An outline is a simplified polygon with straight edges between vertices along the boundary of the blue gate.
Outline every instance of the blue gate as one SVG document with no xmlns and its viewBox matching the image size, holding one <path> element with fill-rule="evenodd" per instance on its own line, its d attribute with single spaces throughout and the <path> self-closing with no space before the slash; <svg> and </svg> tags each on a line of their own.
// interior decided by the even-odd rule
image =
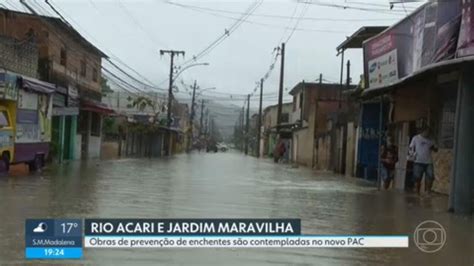
<svg viewBox="0 0 474 266">
<path fill-rule="evenodd" d="M 380 129 L 380 103 L 365 103 L 362 108 L 361 129 L 358 146 L 358 163 L 356 176 L 375 181 L 376 179 L 377 181 L 379 156 L 379 138 L 381 134 Z M 388 105 L 383 103 L 382 124 L 382 135 L 385 129 Z"/>
</svg>

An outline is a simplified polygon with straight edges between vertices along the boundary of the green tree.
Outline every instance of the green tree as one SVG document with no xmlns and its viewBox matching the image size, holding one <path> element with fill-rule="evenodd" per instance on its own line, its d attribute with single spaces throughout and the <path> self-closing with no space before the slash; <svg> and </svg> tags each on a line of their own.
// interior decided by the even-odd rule
<svg viewBox="0 0 474 266">
<path fill-rule="evenodd" d="M 158 123 L 158 117 L 160 113 L 161 108 L 160 104 L 156 101 L 151 100 L 149 97 L 145 96 L 138 96 L 134 98 L 133 98 L 129 96 L 127 99 L 130 103 L 126 106 L 129 108 L 135 108 L 141 112 L 144 112 L 149 108 L 153 114 L 153 119 L 152 123 Z"/>
<path fill-rule="evenodd" d="M 113 92 L 113 91 L 110 87 L 108 83 L 108 80 L 106 78 L 102 77 L 101 78 L 101 91 L 103 96 L 104 94 L 104 96 L 108 94 Z"/>
</svg>

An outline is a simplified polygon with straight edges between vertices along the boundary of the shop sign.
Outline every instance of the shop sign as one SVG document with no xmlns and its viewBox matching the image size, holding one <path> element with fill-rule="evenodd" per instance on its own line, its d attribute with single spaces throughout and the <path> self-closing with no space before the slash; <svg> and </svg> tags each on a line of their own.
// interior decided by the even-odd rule
<svg viewBox="0 0 474 266">
<path fill-rule="evenodd" d="M 369 88 L 383 87 L 395 83 L 421 69 L 435 63 L 455 58 L 457 53 L 464 51 L 463 55 L 474 55 L 474 41 L 465 41 L 462 43 L 469 43 L 464 50 L 459 50 L 458 40 L 474 40 L 474 31 L 471 37 L 471 23 L 467 28 L 467 18 L 472 12 L 462 11 L 462 7 L 467 10 L 466 4 L 461 4 L 461 0 L 443 1 L 439 0 L 429 2 L 401 21 L 375 37 L 368 40 L 363 44 L 365 81 Z M 466 48 L 470 45 L 473 46 L 472 51 Z M 465 20 L 463 28 L 461 22 Z M 468 5 L 474 5 L 474 1 Z"/>
</svg>

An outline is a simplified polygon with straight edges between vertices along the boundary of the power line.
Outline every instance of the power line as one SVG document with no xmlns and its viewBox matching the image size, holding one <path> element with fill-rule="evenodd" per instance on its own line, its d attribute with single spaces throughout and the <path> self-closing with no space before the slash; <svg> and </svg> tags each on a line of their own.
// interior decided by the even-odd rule
<svg viewBox="0 0 474 266">
<path fill-rule="evenodd" d="M 293 27 L 282 25 L 278 25 L 260 22 L 255 21 L 247 19 L 246 20 L 242 22 L 244 23 L 270 28 L 280 29 L 291 30 L 293 29 Z M 313 32 L 324 33 L 339 34 L 343 33 L 344 34 L 348 34 L 348 32 L 347 31 L 343 31 L 331 30 L 321 29 L 303 28 L 297 27 L 294 31 Z M 240 18 L 229 16 L 224 15 L 216 13 L 205 11 L 197 11 L 199 12 L 211 15 L 217 17 L 224 18 L 236 21 L 240 21 Z M 282 35 L 282 41 L 283 39 L 284 35 L 283 37 Z"/>
<path fill-rule="evenodd" d="M 215 13 L 234 14 L 238 15 L 242 15 L 245 13 L 241 12 L 233 11 L 222 9 L 210 8 L 192 5 L 172 2 L 166 2 L 169 4 L 196 11 L 207 11 Z M 362 22 L 373 21 L 391 21 L 394 19 L 372 19 L 368 18 L 360 19 L 333 18 L 318 17 L 305 17 L 300 20 L 315 21 L 320 21 L 343 22 L 351 22 L 358 21 Z M 293 21 L 294 16 L 277 15 L 273 14 L 254 13 L 249 16 L 258 17 L 271 18 L 287 20 Z"/>
<path fill-rule="evenodd" d="M 292 29 L 288 37 L 285 42 L 285 43 L 289 42 L 301 20 L 304 16 L 308 9 L 309 5 L 308 4 L 304 4 L 306 5 L 302 8 L 300 15 L 296 21 L 293 28 Z"/>
<path fill-rule="evenodd" d="M 113 62 L 112 62 L 110 58 L 106 58 L 106 59 L 110 64 L 128 77 L 142 85 L 147 88 L 151 88 L 157 90 L 164 90 L 157 87 L 153 86 L 151 81 L 150 81 L 131 67 L 126 64 L 121 60 L 117 57 L 108 51 L 106 51 L 110 54 L 120 63 L 133 72 L 138 76 L 144 80 L 150 83 L 151 84 L 147 84 L 137 79 L 131 75 L 126 71 Z M 66 23 L 72 27 L 71 25 L 61 13 L 58 10 L 61 10 L 64 13 L 66 13 L 59 8 L 55 9 L 53 5 L 52 4 L 47 2 L 47 3 L 55 12 L 59 16 L 63 19 L 65 23 Z M 97 42 L 98 41 L 93 38 L 94 37 L 82 28 L 84 32 Z M 80 26 L 78 23 L 73 20 L 75 24 Z"/>
<path fill-rule="evenodd" d="M 326 7 L 330 7 L 342 9 L 347 10 L 351 9 L 354 10 L 365 11 L 370 12 L 381 13 L 399 15 L 403 14 L 403 10 L 389 10 L 391 9 L 386 10 L 381 8 L 376 8 L 360 7 L 348 5 L 337 4 L 326 2 L 315 0 L 297 0 L 298 2 L 303 3 L 307 3 L 312 5 L 316 5 Z M 399 14 L 394 14 L 394 13 L 398 13 Z"/>
<path fill-rule="evenodd" d="M 154 36 L 153 38 L 153 34 L 149 33 L 145 28 L 126 7 L 121 0 L 118 0 L 116 1 L 124 11 L 128 17 L 130 17 L 132 22 L 148 37 L 150 41 L 154 43 L 158 46 L 161 46 L 168 47 L 167 45 L 160 41 L 158 41 Z"/>
<path fill-rule="evenodd" d="M 181 65 L 185 65 L 193 61 L 195 61 L 210 53 L 213 50 L 237 29 L 238 29 L 243 22 L 244 21 L 249 17 L 249 14 L 253 13 L 261 4 L 264 0 L 259 0 L 257 1 L 252 3 L 247 9 L 245 14 L 228 29 L 225 29 L 224 33 L 197 54 L 193 56 L 194 57 L 190 60 L 189 60 Z M 169 1 L 167 1 L 167 3 L 172 3 Z"/>
<path fill-rule="evenodd" d="M 299 4 L 300 3 L 296 2 L 291 16 L 287 26 L 286 25 L 285 30 L 282 35 L 279 41 L 277 42 L 280 43 L 282 42 L 284 37 L 286 33 L 289 28 L 290 24 L 294 21 L 293 20 L 295 17 L 296 12 L 299 5 Z"/>
</svg>

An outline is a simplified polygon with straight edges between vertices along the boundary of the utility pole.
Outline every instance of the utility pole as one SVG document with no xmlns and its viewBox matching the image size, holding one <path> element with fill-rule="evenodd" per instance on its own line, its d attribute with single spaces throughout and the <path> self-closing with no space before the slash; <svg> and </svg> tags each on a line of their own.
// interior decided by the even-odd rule
<svg viewBox="0 0 474 266">
<path fill-rule="evenodd" d="M 170 63 L 169 84 L 168 96 L 167 121 L 168 134 L 167 141 L 167 145 L 165 145 L 165 154 L 167 155 L 171 155 L 172 143 L 171 139 L 172 135 L 170 131 L 169 131 L 171 127 L 171 113 L 173 96 L 172 92 L 173 82 L 174 58 L 176 55 L 180 55 L 180 54 L 184 56 L 185 52 L 184 51 L 168 50 L 160 50 L 160 55 L 169 54 L 170 54 Z"/>
<path fill-rule="evenodd" d="M 204 134 L 207 141 L 209 130 L 209 109 L 210 108 L 206 109 L 206 118 L 205 125 L 206 125 L 205 129 L 205 133 Z"/>
<path fill-rule="evenodd" d="M 248 155 L 249 137 L 249 121 L 250 119 L 249 114 L 250 98 L 250 94 L 248 94 L 247 99 L 247 110 L 246 119 L 246 123 L 245 146 L 245 155 Z"/>
<path fill-rule="evenodd" d="M 245 121 L 245 102 L 243 106 L 242 105 L 241 118 L 241 138 L 241 151 L 244 151 L 245 137 L 245 131 L 244 127 Z"/>
<path fill-rule="evenodd" d="M 194 131 L 193 127 L 194 127 L 195 106 L 195 94 L 197 86 L 197 83 L 195 79 L 193 87 L 192 100 L 191 106 L 190 125 L 190 137 L 188 141 L 188 152 L 189 152 L 191 148 L 193 143 Z"/>
<path fill-rule="evenodd" d="M 340 77 L 340 88 L 338 98 L 338 106 L 339 110 L 341 108 L 342 96 L 343 83 L 344 71 L 344 51 L 343 49 L 341 54 Z"/>
<path fill-rule="evenodd" d="M 313 105 L 314 107 L 314 115 L 313 134 L 313 138 L 312 157 L 312 167 L 313 169 L 316 165 L 317 159 L 317 153 L 315 152 L 317 144 L 317 140 L 316 137 L 315 137 L 318 131 L 318 127 L 317 118 L 318 108 L 319 100 L 320 96 L 318 95 L 315 100 L 316 100 L 315 104 Z M 319 78 L 319 85 L 321 86 L 323 82 L 323 75 L 324 74 L 320 73 Z"/>
<path fill-rule="evenodd" d="M 350 67 L 351 65 L 350 60 L 348 60 L 347 65 L 347 74 L 346 85 L 346 89 L 349 89 L 350 87 L 351 80 L 350 75 Z"/>
<path fill-rule="evenodd" d="M 282 110 L 283 95 L 284 77 L 284 71 L 285 51 L 285 43 L 282 43 L 281 48 L 281 65 L 280 72 L 279 91 L 278 100 L 277 119 L 277 133 L 281 132 L 280 131 L 281 118 Z"/>
<path fill-rule="evenodd" d="M 167 127 L 170 128 L 171 124 L 171 113 L 172 101 L 173 93 L 172 95 L 173 79 L 174 61 L 174 57 L 177 55 L 185 55 L 185 51 L 169 50 L 160 50 L 160 55 L 169 54 L 170 54 L 170 64 L 169 81 L 168 100 L 167 121 Z"/>
<path fill-rule="evenodd" d="M 200 137 L 203 133 L 203 123 L 204 107 L 204 99 L 202 99 L 201 102 L 201 109 L 200 124 L 199 135 Z"/>
<path fill-rule="evenodd" d="M 260 82 L 260 92 L 259 109 L 259 113 L 257 127 L 257 148 L 256 146 L 257 154 L 257 158 L 261 157 L 260 156 L 260 142 L 261 136 L 262 118 L 262 103 L 263 91 L 263 87 L 264 79 L 262 78 Z"/>
</svg>

